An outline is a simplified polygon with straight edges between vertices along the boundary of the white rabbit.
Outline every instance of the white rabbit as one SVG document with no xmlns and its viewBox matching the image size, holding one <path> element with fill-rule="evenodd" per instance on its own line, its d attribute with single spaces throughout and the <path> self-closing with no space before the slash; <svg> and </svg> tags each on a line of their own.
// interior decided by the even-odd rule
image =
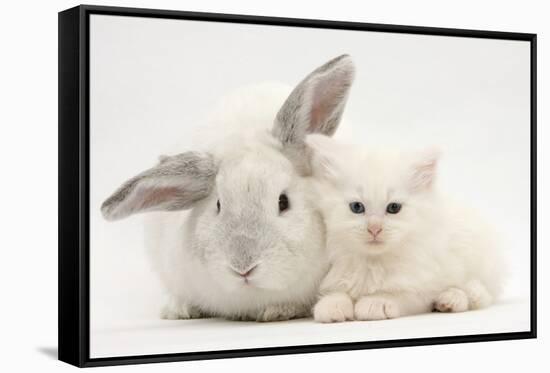
<svg viewBox="0 0 550 373">
<path fill-rule="evenodd" d="M 234 131 L 220 144 L 212 145 L 208 151 L 190 151 L 170 157 L 164 156 L 158 165 L 141 173 L 127 181 L 104 202 L 101 208 L 105 219 L 115 220 L 140 212 L 164 211 L 149 214 L 146 224 L 146 241 L 154 266 L 171 298 L 161 315 L 166 319 L 216 316 L 239 320 L 271 321 L 309 316 L 317 294 L 319 284 L 327 269 L 324 224 L 312 198 L 313 180 L 311 176 L 310 153 L 304 141 L 307 133 L 333 134 L 338 127 L 353 78 L 354 68 L 349 56 L 343 55 L 328 62 L 311 73 L 284 100 L 251 91 L 224 105 L 225 111 L 214 116 L 214 122 L 222 126 L 234 126 L 245 133 Z"/>
</svg>

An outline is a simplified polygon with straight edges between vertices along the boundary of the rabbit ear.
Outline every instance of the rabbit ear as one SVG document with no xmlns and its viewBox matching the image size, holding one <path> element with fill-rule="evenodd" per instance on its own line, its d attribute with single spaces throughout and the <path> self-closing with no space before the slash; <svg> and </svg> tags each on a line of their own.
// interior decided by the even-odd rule
<svg viewBox="0 0 550 373">
<path fill-rule="evenodd" d="M 126 182 L 109 197 L 101 206 L 101 210 L 106 220 L 117 220 L 138 212 L 155 211 L 163 210 L 168 211 L 187 209 L 191 207 L 195 202 L 208 196 L 214 185 L 217 169 L 217 165 L 212 156 L 206 153 L 192 152 L 188 152 L 170 157 L 163 156 L 160 163 L 156 166 L 141 173 Z"/>
<path fill-rule="evenodd" d="M 307 133 L 318 133 L 330 136 L 334 134 L 339 124 L 354 76 L 354 66 L 349 55 L 342 55 L 331 60 L 315 70 L 296 86 L 278 112 L 273 129 L 273 135 L 282 141 L 284 145 L 302 143 Z"/>
</svg>

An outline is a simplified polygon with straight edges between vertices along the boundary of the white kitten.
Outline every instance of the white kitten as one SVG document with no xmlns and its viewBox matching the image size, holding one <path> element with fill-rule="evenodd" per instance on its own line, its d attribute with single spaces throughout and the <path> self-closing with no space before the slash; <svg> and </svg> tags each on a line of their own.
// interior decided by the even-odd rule
<svg viewBox="0 0 550 373">
<path fill-rule="evenodd" d="M 433 311 L 458 312 L 484 307 L 493 302 L 500 290 L 503 271 L 503 263 L 491 228 L 471 210 L 438 193 L 434 184 L 439 153 L 432 150 L 419 153 L 380 152 L 342 145 L 323 135 L 309 135 L 307 141 L 313 150 L 315 173 L 324 180 L 318 189 L 321 208 L 327 225 L 327 247 L 332 267 L 321 285 L 321 298 L 314 308 L 314 316 L 317 321 L 328 322 L 351 320 L 377 320 Z"/>
</svg>

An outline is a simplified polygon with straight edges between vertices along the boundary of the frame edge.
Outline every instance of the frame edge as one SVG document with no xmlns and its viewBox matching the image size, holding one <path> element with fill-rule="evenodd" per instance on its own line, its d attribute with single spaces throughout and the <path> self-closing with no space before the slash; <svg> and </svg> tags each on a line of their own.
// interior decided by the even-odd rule
<svg viewBox="0 0 550 373">
<path fill-rule="evenodd" d="M 525 41 L 531 41 L 537 34 L 520 32 L 453 28 L 433 26 L 424 26 L 371 23 L 359 21 L 347 21 L 320 19 L 280 17 L 223 13 L 173 10 L 152 8 L 144 8 L 109 6 L 85 4 L 79 6 L 86 12 L 90 14 L 127 16 L 152 18 L 184 19 L 189 20 L 248 24 L 327 29 L 361 30 L 363 31 L 414 34 L 436 36 L 463 37 Z"/>
<path fill-rule="evenodd" d="M 58 13 L 58 241 L 58 359 L 69 364 L 82 367 L 85 360 L 82 342 L 83 332 L 81 326 L 81 319 L 83 310 L 82 297 L 82 277 L 84 273 L 82 269 L 81 202 L 81 171 L 80 162 L 82 149 L 80 142 L 82 124 L 81 119 L 81 90 L 82 86 L 81 75 L 81 21 L 82 7 L 78 6 Z"/>
<path fill-rule="evenodd" d="M 58 321 L 59 360 L 80 367 L 84 367 L 229 358 L 379 348 L 401 347 L 536 338 L 536 182 L 536 90 L 536 46 L 537 34 L 494 31 L 466 30 L 460 29 L 351 22 L 194 12 L 85 5 L 80 5 L 58 13 L 58 76 L 59 96 L 58 103 L 59 171 L 58 232 L 59 236 L 58 255 L 58 272 L 59 310 Z M 339 29 L 343 28 L 369 31 L 515 40 L 531 42 L 531 161 L 532 175 L 531 214 L 532 232 L 531 261 L 532 265 L 531 290 L 531 330 L 527 332 L 472 336 L 458 336 L 424 339 L 419 339 L 338 345 L 298 346 L 249 350 L 213 351 L 206 353 L 186 353 L 95 358 L 89 357 L 89 333 L 88 273 L 87 220 L 85 216 L 88 212 L 87 199 L 88 177 L 83 170 L 87 170 L 88 133 L 87 124 L 88 106 L 87 83 L 88 41 L 86 17 L 90 14 L 109 14 L 189 19 L 220 22 L 246 23 Z"/>
<path fill-rule="evenodd" d="M 530 145 L 531 149 L 531 156 L 530 160 L 531 166 L 530 172 L 531 190 L 530 202 L 531 204 L 531 214 L 530 218 L 531 232 L 531 238 L 530 242 L 531 250 L 531 276 L 530 280 L 531 294 L 531 331 L 533 338 L 537 338 L 537 34 L 531 34 L 530 45 L 530 56 L 531 60 L 530 69 L 530 107 L 531 111 L 530 115 L 531 133 Z"/>
</svg>

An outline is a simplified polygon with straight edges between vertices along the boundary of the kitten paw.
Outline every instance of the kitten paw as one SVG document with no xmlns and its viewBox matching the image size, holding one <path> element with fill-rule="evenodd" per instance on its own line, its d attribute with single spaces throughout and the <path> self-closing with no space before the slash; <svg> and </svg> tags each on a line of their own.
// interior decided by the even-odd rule
<svg viewBox="0 0 550 373">
<path fill-rule="evenodd" d="M 278 305 L 272 305 L 268 306 L 256 316 L 256 321 L 260 322 L 281 321 L 289 320 L 291 319 L 307 317 L 308 313 L 305 307 L 287 304 L 282 304 Z"/>
<path fill-rule="evenodd" d="M 463 290 L 456 288 L 449 288 L 441 293 L 437 298 L 434 304 L 434 310 L 441 312 L 463 312 L 468 310 L 468 305 L 469 303 L 467 294 Z"/>
<path fill-rule="evenodd" d="M 348 320 L 353 320 L 353 303 L 350 297 L 343 293 L 338 293 L 336 294 L 330 294 L 321 298 L 314 307 L 313 312 L 315 321 L 323 323 L 340 322 Z"/>
<path fill-rule="evenodd" d="M 382 296 L 366 296 L 359 299 L 356 304 L 354 312 L 356 320 L 364 321 L 371 320 L 379 320 L 396 318 L 400 316 L 399 305 L 394 301 Z"/>
<path fill-rule="evenodd" d="M 493 303 L 493 298 L 487 289 L 480 281 L 476 280 L 472 280 L 467 283 L 464 289 L 468 297 L 469 301 L 470 309 L 474 310 L 486 307 Z"/>
</svg>

